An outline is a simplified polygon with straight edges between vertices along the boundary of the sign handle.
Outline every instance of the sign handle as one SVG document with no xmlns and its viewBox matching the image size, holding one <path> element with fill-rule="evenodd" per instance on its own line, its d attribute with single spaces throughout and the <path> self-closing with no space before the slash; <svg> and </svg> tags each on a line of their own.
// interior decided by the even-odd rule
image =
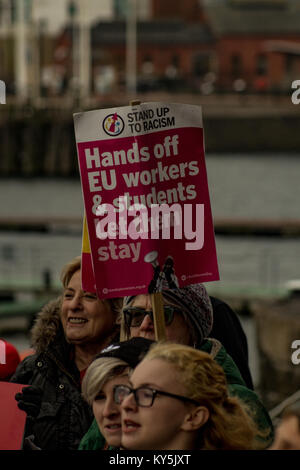
<svg viewBox="0 0 300 470">
<path fill-rule="evenodd" d="M 163 301 L 162 292 L 158 292 L 156 293 L 150 294 L 153 313 L 154 322 L 155 336 L 156 341 L 162 341 L 166 340 L 165 321 L 164 314 Z"/>
<path fill-rule="evenodd" d="M 129 104 L 130 104 L 130 106 L 140 105 L 141 103 L 141 101 L 137 99 L 135 100 L 131 100 Z"/>
</svg>

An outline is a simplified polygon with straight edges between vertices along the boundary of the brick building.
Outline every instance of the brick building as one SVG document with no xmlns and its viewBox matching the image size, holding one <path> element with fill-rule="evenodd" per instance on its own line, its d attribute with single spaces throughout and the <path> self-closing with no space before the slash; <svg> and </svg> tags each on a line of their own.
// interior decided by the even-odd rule
<svg viewBox="0 0 300 470">
<path fill-rule="evenodd" d="M 276 91 L 288 91 L 292 80 L 300 78 L 300 0 L 148 0 L 147 15 L 137 18 L 137 63 L 138 85 L 140 90 L 164 88 L 187 89 L 200 92 L 244 90 L 251 92 Z M 125 2 L 122 0 L 120 14 L 111 19 L 102 20 L 93 25 L 91 30 L 92 72 L 92 92 L 98 94 L 119 88 L 125 81 L 126 39 Z M 63 58 L 64 65 L 68 78 L 72 77 L 71 31 L 67 30 L 59 39 L 58 45 L 70 51 Z"/>
<path fill-rule="evenodd" d="M 214 67 L 215 57 L 215 42 L 205 18 L 200 0 L 188 0 L 184 2 L 180 0 L 149 0 L 149 13 L 147 17 L 137 17 L 137 61 L 138 89 L 143 90 L 170 87 L 181 87 L 198 88 L 204 76 Z M 124 9 L 114 19 L 100 21 L 93 25 L 91 31 L 92 71 L 92 90 L 97 94 L 118 87 L 124 83 L 126 52 L 126 26 L 125 15 L 121 16 Z M 70 79 L 72 75 L 71 31 L 67 29 L 59 39 L 56 49 L 69 51 L 63 55 L 62 63 Z"/>
<path fill-rule="evenodd" d="M 218 60 L 218 84 L 221 89 L 228 90 L 232 89 L 235 81 L 239 79 L 243 80 L 248 91 L 285 91 L 289 89 L 292 81 L 296 78 L 300 78 L 300 4 L 299 0 L 203 0 L 204 10 L 216 41 L 216 53 Z"/>
</svg>

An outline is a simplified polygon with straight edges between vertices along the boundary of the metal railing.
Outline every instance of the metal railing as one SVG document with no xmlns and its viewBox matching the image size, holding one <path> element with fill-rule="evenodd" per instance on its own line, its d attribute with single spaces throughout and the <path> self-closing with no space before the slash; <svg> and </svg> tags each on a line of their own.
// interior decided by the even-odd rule
<svg viewBox="0 0 300 470">
<path fill-rule="evenodd" d="M 81 234 L 67 235 L 21 234 L 17 236 L 0 238 L 0 290 L 10 289 L 15 290 L 56 287 L 60 286 L 59 277 L 62 266 L 81 252 Z M 251 248 L 240 247 L 236 249 L 234 244 L 231 249 L 221 249 L 219 256 L 220 282 L 207 283 L 208 289 L 226 290 L 238 293 L 243 292 L 250 294 L 273 294 L 277 292 L 281 295 L 286 292 L 285 283 L 292 279 L 299 279 L 297 256 L 292 254 L 292 250 L 282 258 L 274 250 L 261 247 L 257 248 L 255 253 L 251 253 Z"/>
</svg>

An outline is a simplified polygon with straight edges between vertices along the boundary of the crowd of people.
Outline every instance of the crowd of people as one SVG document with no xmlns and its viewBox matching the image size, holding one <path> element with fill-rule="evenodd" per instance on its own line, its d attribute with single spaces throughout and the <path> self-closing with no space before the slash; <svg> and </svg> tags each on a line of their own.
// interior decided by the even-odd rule
<svg viewBox="0 0 300 470">
<path fill-rule="evenodd" d="M 33 353 L 15 363 L 9 375 L 1 375 L 1 379 L 26 385 L 16 397 L 19 408 L 27 413 L 23 448 L 38 450 L 95 450 L 118 449 L 141 450 L 212 450 L 216 449 L 249 450 L 287 448 L 300 448 L 299 418 L 290 410 L 275 433 L 269 414 L 254 389 L 248 362 L 247 340 L 238 318 L 228 305 L 219 299 L 210 297 L 202 283 L 179 288 L 166 288 L 162 291 L 166 340 L 156 341 L 151 296 L 146 294 L 122 298 L 99 299 L 96 294 L 83 291 L 81 284 L 81 258 L 77 257 L 63 268 L 61 278 L 63 288 L 62 295 L 45 305 L 36 318 L 31 334 Z M 294 439 L 287 445 L 287 432 L 294 432 Z"/>
</svg>

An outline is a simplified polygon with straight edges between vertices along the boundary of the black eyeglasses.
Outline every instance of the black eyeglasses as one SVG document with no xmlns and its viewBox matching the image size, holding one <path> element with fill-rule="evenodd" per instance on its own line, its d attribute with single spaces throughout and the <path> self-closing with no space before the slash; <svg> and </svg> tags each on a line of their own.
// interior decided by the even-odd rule
<svg viewBox="0 0 300 470">
<path fill-rule="evenodd" d="M 162 395 L 177 399 L 182 401 L 189 402 L 194 404 L 199 405 L 200 403 L 190 398 L 154 389 L 147 387 L 142 386 L 135 389 L 125 385 L 116 385 L 113 390 L 114 400 L 116 404 L 121 404 L 125 398 L 129 396 L 133 392 L 135 399 L 137 405 L 143 407 L 150 407 L 152 406 L 157 395 Z"/>
<path fill-rule="evenodd" d="M 140 307 L 128 307 L 123 309 L 124 319 L 126 327 L 130 328 L 131 327 L 137 327 L 141 325 L 146 315 L 150 316 L 152 323 L 153 321 L 153 310 L 146 310 Z M 179 308 L 169 305 L 164 305 L 164 313 L 165 325 L 170 325 L 173 320 L 175 312 L 180 312 Z"/>
</svg>

